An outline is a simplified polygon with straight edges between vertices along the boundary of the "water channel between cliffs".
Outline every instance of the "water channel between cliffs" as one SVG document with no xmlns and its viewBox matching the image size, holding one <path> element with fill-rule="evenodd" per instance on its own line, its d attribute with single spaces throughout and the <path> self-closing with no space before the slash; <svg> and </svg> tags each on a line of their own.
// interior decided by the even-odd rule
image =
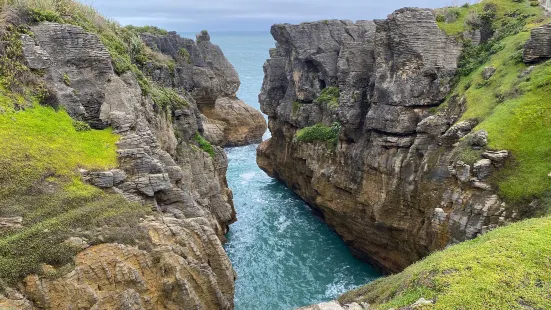
<svg viewBox="0 0 551 310">
<path fill-rule="evenodd" d="M 236 310 L 264 309 L 269 310 L 289 309 L 331 299 L 348 290 L 376 279 L 380 274 L 368 265 L 355 259 L 338 236 L 318 218 L 314 217 L 307 205 L 282 184 L 270 178 L 256 166 L 256 144 L 245 147 L 226 149 L 229 159 L 228 182 L 234 193 L 234 200 L 238 216 L 238 222 L 232 225 L 225 248 L 237 273 L 235 306 Z M 268 57 L 268 51 L 275 45 L 269 33 L 212 33 L 212 42 L 220 45 L 226 56 L 238 71 L 242 83 L 238 96 L 248 104 L 258 109 L 258 94 L 261 87 L 263 76 L 262 65 Z"/>
</svg>

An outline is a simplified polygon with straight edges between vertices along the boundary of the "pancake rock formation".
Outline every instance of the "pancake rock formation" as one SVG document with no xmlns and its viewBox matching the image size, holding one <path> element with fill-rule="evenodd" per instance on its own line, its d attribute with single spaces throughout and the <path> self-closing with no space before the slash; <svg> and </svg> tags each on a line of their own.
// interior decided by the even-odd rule
<svg viewBox="0 0 551 310">
<path fill-rule="evenodd" d="M 432 114 L 431 109 L 441 105 L 451 90 L 462 46 L 455 38 L 449 37 L 438 27 L 432 9 L 405 8 L 394 12 L 385 20 L 351 22 L 336 20 L 291 25 L 287 24 L 274 25 L 270 31 L 277 43 L 264 67 L 265 76 L 260 98 L 262 111 L 269 116 L 269 128 L 273 137 L 259 146 L 257 156 L 258 165 L 270 175 L 284 182 L 310 205 L 321 212 L 327 223 L 337 231 L 357 257 L 367 260 L 387 272 L 397 272 L 431 252 L 451 244 L 467 240 L 518 217 L 518 212 L 504 203 L 487 181 L 490 175 L 502 165 L 510 153 L 505 150 L 499 152 L 485 151 L 488 135 L 483 131 L 473 131 L 478 121 L 474 119 L 458 121 L 465 109 L 465 98 L 454 97 L 446 108 Z M 465 150 L 475 150 L 485 154 L 471 163 L 463 162 L 458 155 Z"/>
</svg>

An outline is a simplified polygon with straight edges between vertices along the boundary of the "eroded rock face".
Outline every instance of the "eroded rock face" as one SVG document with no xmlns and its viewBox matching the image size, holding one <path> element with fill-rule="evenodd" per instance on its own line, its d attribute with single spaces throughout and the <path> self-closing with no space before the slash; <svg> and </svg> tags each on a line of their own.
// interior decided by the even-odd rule
<svg viewBox="0 0 551 310">
<path fill-rule="evenodd" d="M 12 294 L 12 299 L 0 299 L 0 306 L 21 309 L 73 309 L 229 309 L 233 308 L 234 273 L 219 240 L 207 221 L 201 218 L 177 219 L 172 217 L 156 218 L 152 217 L 144 220 L 141 225 L 149 234 L 152 250 L 145 251 L 129 246 L 117 244 L 103 244 L 90 247 L 78 254 L 75 260 L 75 269 L 61 278 L 54 280 L 44 279 L 34 275 L 27 277 L 22 284 L 25 297 Z"/>
<path fill-rule="evenodd" d="M 51 23 L 42 23 L 31 28 L 35 36 L 23 36 L 24 55 L 31 69 L 45 70 L 45 80 L 53 90 L 61 106 L 65 107 L 72 117 L 84 120 L 96 128 L 111 126 L 121 137 L 117 144 L 120 167 L 109 171 L 81 171 L 84 180 L 104 189 L 117 192 L 129 199 L 149 206 L 158 212 L 156 216 L 144 220 L 141 225 L 143 230 L 148 232 L 150 249 L 146 251 L 125 245 L 109 244 L 88 247 L 76 257 L 76 270 L 57 280 L 29 276 L 19 290 L 0 298 L 0 306 L 35 307 L 50 309 L 72 308 L 89 309 L 233 309 L 234 284 L 235 274 L 222 246 L 229 224 L 236 220 L 231 191 L 226 183 L 227 157 L 221 148 L 215 147 L 214 158 L 194 144 L 193 137 L 202 125 L 199 111 L 191 97 L 188 106 L 177 110 L 155 111 L 152 99 L 143 96 L 137 81 L 130 72 L 118 77 L 113 71 L 109 55 L 97 37 L 78 27 Z M 66 73 L 71 76 L 70 83 L 63 79 Z"/>
<path fill-rule="evenodd" d="M 274 25 L 271 32 L 277 43 L 264 67 L 265 77 L 260 99 L 262 111 L 268 115 L 272 138 L 259 146 L 257 160 L 260 167 L 270 175 L 281 180 L 313 207 L 322 212 L 328 224 L 334 228 L 350 247 L 354 254 L 390 272 L 399 271 L 436 249 L 474 237 L 517 216 L 494 193 L 489 185 L 477 177 L 486 178 L 493 169 L 486 160 L 474 167 L 458 160 L 463 146 L 458 141 L 469 134 L 477 123 L 473 119 L 456 123 L 464 110 L 465 98 L 452 98 L 448 107 L 437 114 L 430 113 L 429 108 L 439 106 L 449 93 L 461 50 L 461 45 L 438 28 L 432 10 L 408 8 L 395 11 L 388 19 L 371 22 L 326 21 L 296 25 Z M 319 123 L 329 126 L 337 122 L 342 126 L 335 151 L 324 141 L 306 143 L 295 141 L 296 130 Z M 314 103 L 325 87 L 337 87 L 341 90 L 338 107 Z M 470 148 L 482 149 L 482 139 L 478 139 Z"/>
<path fill-rule="evenodd" d="M 526 44 L 524 50 L 524 62 L 529 63 L 537 62 L 551 58 L 551 24 L 547 24 L 540 27 L 532 28 L 530 40 Z"/>
<path fill-rule="evenodd" d="M 191 94 L 201 112 L 207 118 L 203 118 L 203 125 L 206 137 L 211 143 L 221 146 L 239 146 L 260 142 L 267 128 L 265 120 L 261 113 L 237 98 L 236 94 L 241 84 L 237 73 L 218 46 L 211 43 L 209 34 L 205 31 L 197 35 L 197 41 L 183 38 L 174 32 L 164 36 L 160 35 L 142 34 L 142 38 L 152 49 L 157 50 L 175 59 L 177 68 L 158 67 L 153 64 L 147 65 L 145 69 L 153 79 L 164 86 L 182 89 Z"/>
</svg>

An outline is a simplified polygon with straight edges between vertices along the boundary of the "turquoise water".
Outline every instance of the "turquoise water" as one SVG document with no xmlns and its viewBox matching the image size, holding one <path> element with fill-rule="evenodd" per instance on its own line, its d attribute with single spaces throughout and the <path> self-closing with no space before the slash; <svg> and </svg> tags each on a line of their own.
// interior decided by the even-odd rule
<svg viewBox="0 0 551 310">
<path fill-rule="evenodd" d="M 313 215 L 307 205 L 282 184 L 272 179 L 259 169 L 256 164 L 256 145 L 244 147 L 227 149 L 229 159 L 228 182 L 234 193 L 234 199 L 239 221 L 232 225 L 228 236 L 228 242 L 225 247 L 237 273 L 235 306 L 236 310 L 249 310 L 264 309 L 269 310 L 290 309 L 332 299 L 350 289 L 367 283 L 380 276 L 377 272 L 368 265 L 355 259 L 338 236 L 318 218 Z M 258 95 L 262 84 L 263 74 L 262 65 L 268 57 L 268 49 L 275 46 L 270 34 L 256 33 L 228 33 L 222 34 L 212 33 L 212 42 L 221 46 L 226 56 L 238 70 L 242 84 L 238 96 L 254 108 L 259 108 Z"/>
</svg>

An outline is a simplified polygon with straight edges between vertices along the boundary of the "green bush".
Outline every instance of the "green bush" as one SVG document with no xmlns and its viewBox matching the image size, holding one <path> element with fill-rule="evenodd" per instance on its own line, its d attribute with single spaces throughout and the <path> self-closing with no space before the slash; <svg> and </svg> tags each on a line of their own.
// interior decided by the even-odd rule
<svg viewBox="0 0 551 310">
<path fill-rule="evenodd" d="M 331 149 L 335 149 L 337 145 L 339 133 L 341 129 L 341 125 L 336 122 L 330 127 L 322 124 L 318 124 L 298 130 L 294 139 L 299 142 L 306 142 L 323 141 L 327 142 L 327 146 Z"/>
<path fill-rule="evenodd" d="M 168 31 L 155 26 L 143 26 L 141 27 L 129 25 L 130 26 L 126 26 L 127 29 L 137 33 L 148 33 L 156 35 L 168 35 Z"/>
<path fill-rule="evenodd" d="M 80 132 L 85 131 L 90 131 L 91 129 L 90 125 L 88 123 L 81 121 L 74 120 L 72 124 L 76 131 Z"/>
<path fill-rule="evenodd" d="M 64 22 L 59 13 L 51 10 L 46 10 L 32 9 L 30 12 L 30 16 L 32 21 L 35 22 L 51 22 L 62 23 Z"/>
<path fill-rule="evenodd" d="M 156 105 L 157 105 L 162 109 L 169 109 L 174 110 L 176 109 L 188 107 L 189 103 L 172 88 L 158 87 L 153 87 L 151 91 L 151 96 Z"/>
<path fill-rule="evenodd" d="M 188 49 L 182 48 L 180 48 L 178 52 L 178 55 L 184 59 L 188 64 L 191 64 L 191 56 L 187 50 Z"/>
<path fill-rule="evenodd" d="M 324 89 L 323 89 L 319 97 L 313 101 L 316 103 L 323 104 L 325 104 L 331 108 L 337 108 L 339 105 L 339 100 L 340 92 L 338 87 L 328 87 Z"/>
<path fill-rule="evenodd" d="M 213 158 L 215 157 L 215 152 L 213 146 L 198 132 L 197 132 L 194 137 L 195 141 L 197 142 L 199 146 L 203 151 L 207 153 Z"/>
</svg>

